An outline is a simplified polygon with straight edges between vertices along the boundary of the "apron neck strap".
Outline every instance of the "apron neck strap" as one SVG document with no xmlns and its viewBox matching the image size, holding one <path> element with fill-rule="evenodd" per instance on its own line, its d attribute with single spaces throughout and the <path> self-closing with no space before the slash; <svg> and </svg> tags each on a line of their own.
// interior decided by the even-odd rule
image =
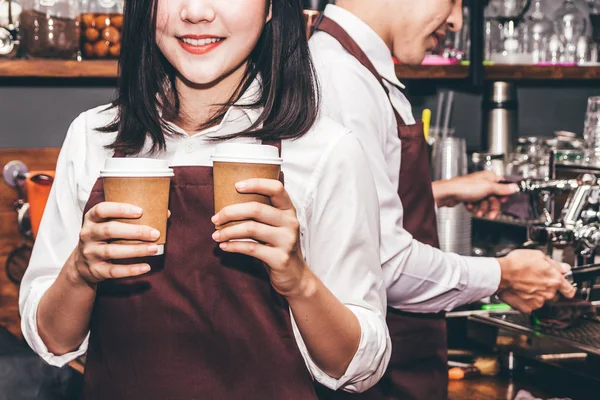
<svg viewBox="0 0 600 400">
<path fill-rule="evenodd" d="M 325 32 L 337 40 L 347 52 L 357 59 L 363 66 L 369 70 L 372 74 L 380 83 L 389 99 L 390 96 L 390 91 L 384 83 L 384 79 L 377 70 L 366 54 L 354 40 L 339 24 L 327 17 L 323 16 L 314 30 Z M 400 115 L 392 105 L 399 125 L 405 125 L 404 121 Z"/>
</svg>

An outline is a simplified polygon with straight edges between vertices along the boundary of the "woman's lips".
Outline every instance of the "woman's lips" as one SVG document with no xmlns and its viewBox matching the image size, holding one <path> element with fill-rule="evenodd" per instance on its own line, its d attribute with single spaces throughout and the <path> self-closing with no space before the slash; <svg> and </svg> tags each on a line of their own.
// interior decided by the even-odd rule
<svg viewBox="0 0 600 400">
<path fill-rule="evenodd" d="M 201 36 L 188 35 L 177 38 L 179 43 L 184 50 L 192 54 L 197 55 L 201 55 L 206 54 L 215 49 L 226 39 L 217 37 L 209 36 Z"/>
</svg>

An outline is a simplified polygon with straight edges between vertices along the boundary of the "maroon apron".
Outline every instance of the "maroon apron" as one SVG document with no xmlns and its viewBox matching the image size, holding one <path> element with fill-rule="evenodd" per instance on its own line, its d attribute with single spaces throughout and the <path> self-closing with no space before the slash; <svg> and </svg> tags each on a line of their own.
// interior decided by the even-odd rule
<svg viewBox="0 0 600 400">
<path fill-rule="evenodd" d="M 318 387 L 319 398 L 402 399 L 434 400 L 447 398 L 448 375 L 447 370 L 447 349 L 446 326 L 444 314 L 420 314 L 408 313 L 389 307 L 387 311 L 387 321 L 392 341 L 392 354 L 389 366 L 384 377 L 373 389 L 361 394 L 351 395 L 340 392 L 332 394 Z M 427 147 L 424 137 L 422 122 L 412 125 L 406 125 L 399 113 L 394 109 L 398 127 L 398 134 L 401 141 L 401 163 L 398 193 L 404 208 L 403 227 L 418 241 L 435 247 L 439 247 L 435 209 Z M 384 84 L 384 79 L 377 71 L 364 52 L 343 28 L 325 16 L 316 29 L 325 32 L 337 40 L 341 45 L 376 77 L 389 97 L 389 90 Z"/>
<path fill-rule="evenodd" d="M 99 284 L 91 321 L 91 333 L 84 379 L 84 399 L 89 400 L 109 400 L 276 399 L 316 399 L 312 380 L 297 345 L 292 329 L 288 305 L 285 299 L 274 291 L 264 266 L 260 261 L 247 256 L 222 252 L 211 237 L 215 229 L 210 219 L 214 213 L 212 167 L 173 167 L 175 175 L 171 183 L 169 205 L 171 211 L 164 256 L 150 257 L 146 260 L 152 267 L 151 272 L 140 277 L 104 281 Z M 104 200 L 102 180 L 98 179 L 92 191 L 84 212 Z"/>
</svg>

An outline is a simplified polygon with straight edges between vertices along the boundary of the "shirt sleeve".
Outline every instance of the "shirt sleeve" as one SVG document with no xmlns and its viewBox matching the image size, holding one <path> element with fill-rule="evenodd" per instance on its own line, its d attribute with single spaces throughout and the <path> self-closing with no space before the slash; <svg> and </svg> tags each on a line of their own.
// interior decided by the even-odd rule
<svg viewBox="0 0 600 400">
<path fill-rule="evenodd" d="M 316 381 L 333 390 L 338 389 L 351 392 L 362 392 L 373 386 L 383 376 L 391 355 L 391 343 L 385 319 L 386 302 L 385 291 L 379 257 L 379 211 L 374 182 L 359 142 L 353 135 L 346 135 L 339 143 L 324 163 L 317 168 L 320 179 L 314 189 L 313 201 L 307 212 L 309 222 L 302 235 L 308 235 L 308 250 L 305 254 L 308 265 L 337 298 L 353 312 L 360 323 L 361 335 L 359 347 L 344 375 L 339 379 L 334 379 L 321 370 L 311 359 L 295 324 L 294 331 L 300 349 L 311 373 Z"/>
<path fill-rule="evenodd" d="M 370 80 L 350 65 L 341 65 L 337 63 L 317 64 L 324 113 L 356 134 L 362 145 L 375 180 L 381 213 L 381 258 L 387 290 L 388 305 L 408 312 L 431 313 L 451 310 L 457 306 L 478 300 L 491 295 L 498 290 L 500 282 L 500 265 L 495 259 L 464 257 L 448 253 L 416 241 L 403 227 L 403 207 L 397 192 L 399 165 L 393 165 L 388 162 L 387 152 L 401 150 L 388 144 L 388 135 L 397 135 L 395 122 L 387 97 L 375 79 Z M 403 110 L 402 115 L 409 114 L 409 110 Z"/>
<path fill-rule="evenodd" d="M 19 306 L 22 320 L 21 325 L 23 335 L 29 346 L 49 364 L 60 367 L 80 356 L 87 350 L 87 337 L 78 349 L 70 353 L 58 356 L 51 353 L 39 335 L 37 325 L 37 311 L 40 300 L 56 279 L 61 269 L 78 242 L 78 235 L 81 227 L 82 211 L 77 199 L 77 172 L 81 171 L 85 152 L 85 140 L 80 139 L 84 135 L 81 116 L 72 123 L 69 129 L 58 159 L 55 178 L 43 216 L 28 267 L 22 281 L 20 289 Z"/>
</svg>

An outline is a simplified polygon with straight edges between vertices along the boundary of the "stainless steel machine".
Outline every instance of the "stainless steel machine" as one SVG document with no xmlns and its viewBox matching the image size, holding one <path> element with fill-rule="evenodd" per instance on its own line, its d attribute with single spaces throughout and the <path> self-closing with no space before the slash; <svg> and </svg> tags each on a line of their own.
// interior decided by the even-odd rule
<svg viewBox="0 0 600 400">
<path fill-rule="evenodd" d="M 541 325 L 533 317 L 515 311 L 472 315 L 468 319 L 481 332 L 482 326 L 497 331 L 509 332 L 527 337 L 526 344 L 507 350 L 507 354 L 528 364 L 533 362 L 560 369 L 600 384 L 600 318 L 594 307 L 600 304 L 600 267 L 598 263 L 600 254 L 600 166 L 554 164 L 551 160 L 549 179 L 519 181 L 520 192 L 529 194 L 533 202 L 537 202 L 542 210 L 543 222 L 530 223 L 526 227 L 528 240 L 522 247 L 540 249 L 553 256 L 571 264 L 573 268 L 568 277 L 577 290 L 577 299 L 591 302 L 591 313 L 567 328 L 550 327 Z M 588 398 L 600 398 L 600 392 Z M 552 160 L 557 159 L 553 153 Z M 510 365 L 515 365 L 515 359 Z"/>
</svg>

